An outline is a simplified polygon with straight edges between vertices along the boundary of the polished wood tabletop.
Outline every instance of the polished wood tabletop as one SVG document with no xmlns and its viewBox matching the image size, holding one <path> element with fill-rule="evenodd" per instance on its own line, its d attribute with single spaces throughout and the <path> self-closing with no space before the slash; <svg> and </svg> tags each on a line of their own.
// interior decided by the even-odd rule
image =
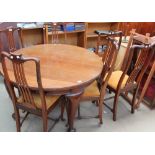
<svg viewBox="0 0 155 155">
<path fill-rule="evenodd" d="M 41 72 L 42 82 L 44 90 L 54 94 L 65 95 L 70 100 L 69 104 L 68 113 L 68 131 L 75 131 L 74 124 L 74 120 L 78 105 L 81 97 L 84 91 L 85 87 L 91 84 L 101 73 L 103 64 L 101 59 L 94 53 L 90 52 L 86 49 L 79 47 L 70 45 L 58 44 L 43 44 L 21 49 L 15 52 L 17 54 L 22 54 L 26 57 L 36 57 L 40 59 Z M 31 62 L 25 64 L 24 68 L 26 73 L 26 78 L 29 86 L 33 89 L 37 89 L 36 75 L 35 70 L 35 65 Z M 7 68 L 9 69 L 9 73 L 13 82 L 15 82 L 14 76 L 12 70 L 11 64 L 8 59 Z M 2 68 L 0 65 L 0 70 L 2 73 Z"/>
<path fill-rule="evenodd" d="M 101 72 L 102 68 L 102 62 L 100 58 L 96 55 L 95 54 L 90 52 L 86 49 L 79 47 L 70 45 L 58 44 L 43 44 L 21 49 L 15 52 L 18 54 L 23 54 L 23 56 L 30 57 L 36 57 L 40 59 L 41 67 L 41 73 L 43 86 L 45 90 L 51 90 L 49 91 L 62 89 L 67 90 L 73 88 L 75 88 L 80 85 L 89 85 L 92 81 L 98 77 Z M 25 66 L 26 78 L 27 76 L 28 84 L 33 88 L 37 88 L 37 86 L 35 74 L 35 65 L 31 62 Z M 10 64 L 8 61 L 8 68 L 10 69 L 9 74 L 11 74 L 12 78 L 13 82 L 14 81 L 14 77 L 12 73 L 12 69 Z"/>
</svg>

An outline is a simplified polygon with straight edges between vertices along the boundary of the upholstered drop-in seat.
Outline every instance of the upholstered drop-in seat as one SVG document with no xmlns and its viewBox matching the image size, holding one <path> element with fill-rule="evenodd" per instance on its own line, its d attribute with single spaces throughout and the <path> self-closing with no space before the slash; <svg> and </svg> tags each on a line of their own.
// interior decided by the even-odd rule
<svg viewBox="0 0 155 155">
<path fill-rule="evenodd" d="M 45 96 L 47 109 L 49 109 L 56 101 L 60 96 Z M 42 104 L 41 99 L 39 94 L 33 94 L 33 97 L 35 104 L 37 108 L 42 109 Z M 18 103 L 22 104 L 23 102 L 23 97 L 22 96 L 18 98 Z"/>
<path fill-rule="evenodd" d="M 96 97 L 100 96 L 100 94 L 97 84 L 96 79 L 91 85 L 86 88 L 84 92 L 83 97 L 92 97 L 90 96 Z"/>
<path fill-rule="evenodd" d="M 111 75 L 108 82 L 108 85 L 114 89 L 115 91 L 117 89 L 118 83 L 123 73 L 122 71 L 114 71 Z M 127 81 L 129 77 L 128 75 L 125 75 L 124 79 L 122 83 L 121 88 L 122 90 L 124 88 Z"/>
</svg>

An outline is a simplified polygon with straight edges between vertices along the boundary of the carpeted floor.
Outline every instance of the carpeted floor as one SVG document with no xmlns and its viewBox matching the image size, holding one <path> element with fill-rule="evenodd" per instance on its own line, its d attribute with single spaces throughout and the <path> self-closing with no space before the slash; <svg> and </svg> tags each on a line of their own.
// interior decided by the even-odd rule
<svg viewBox="0 0 155 155">
<path fill-rule="evenodd" d="M 103 122 L 104 120 L 103 125 L 99 126 L 98 121 L 99 120 L 95 118 L 87 119 L 80 119 L 82 120 L 75 119 L 75 126 L 78 132 L 130 132 L 137 131 L 135 132 L 148 131 L 155 131 L 155 120 L 154 122 L 155 115 L 155 111 L 149 109 L 144 105 L 142 103 L 139 109 L 135 111 L 135 114 L 131 114 L 130 111 L 130 106 L 120 97 L 119 101 L 118 110 L 118 114 L 117 121 L 113 123 L 112 117 L 112 113 L 106 108 L 104 109 Z M 3 132 L 12 132 L 16 131 L 16 127 L 15 122 L 12 118 L 11 116 L 13 112 L 13 108 L 12 103 L 5 89 L 2 78 L 1 80 L 0 78 L 0 131 Z M 22 127 L 22 131 L 25 132 L 38 132 L 42 131 L 42 122 L 41 118 L 38 117 L 33 115 L 29 115 L 27 119 L 25 121 Z M 95 116 L 97 113 L 97 107 L 93 104 L 89 102 L 84 102 L 86 103 L 81 103 L 81 115 L 84 116 Z M 59 121 L 54 127 L 51 131 L 54 132 L 64 132 L 67 130 L 66 125 L 65 127 L 66 122 Z M 50 114 L 53 118 L 59 116 L 60 112 L 60 107 L 58 107 Z M 110 105 L 113 101 L 113 99 L 112 99 L 108 101 Z M 53 122 L 49 120 L 49 127 Z"/>
</svg>

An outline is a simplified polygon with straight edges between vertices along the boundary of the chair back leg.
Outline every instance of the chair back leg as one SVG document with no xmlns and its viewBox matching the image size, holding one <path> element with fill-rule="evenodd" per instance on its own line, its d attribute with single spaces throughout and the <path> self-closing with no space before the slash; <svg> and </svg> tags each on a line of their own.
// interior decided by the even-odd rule
<svg viewBox="0 0 155 155">
<path fill-rule="evenodd" d="M 118 100 L 119 98 L 120 92 L 116 92 L 114 100 L 113 109 L 113 121 L 116 121 L 117 111 Z"/>
<path fill-rule="evenodd" d="M 131 109 L 131 113 L 134 113 L 135 110 L 136 100 L 138 92 L 138 89 L 135 89 L 133 95 L 132 104 Z"/>
<path fill-rule="evenodd" d="M 65 104 L 65 103 L 64 101 L 62 104 L 61 102 L 61 112 L 60 117 L 63 122 L 65 120 L 64 117 Z"/>
<path fill-rule="evenodd" d="M 102 124 L 103 124 L 103 118 L 102 120 L 103 112 L 103 102 L 101 101 L 97 101 L 97 103 L 99 107 L 99 123 Z"/>
</svg>

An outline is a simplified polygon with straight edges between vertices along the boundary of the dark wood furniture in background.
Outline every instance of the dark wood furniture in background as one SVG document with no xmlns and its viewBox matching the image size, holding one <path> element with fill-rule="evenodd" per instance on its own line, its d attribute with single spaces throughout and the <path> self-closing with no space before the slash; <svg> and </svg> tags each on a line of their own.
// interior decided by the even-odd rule
<svg viewBox="0 0 155 155">
<path fill-rule="evenodd" d="M 120 22 L 118 28 L 118 29 L 123 31 L 124 34 L 126 30 L 126 29 L 123 28 L 126 27 L 127 29 L 127 30 L 126 34 L 129 35 L 130 35 L 130 30 L 132 29 L 136 29 L 136 31 L 137 33 L 145 35 L 146 33 L 150 33 L 151 36 L 154 36 L 155 34 L 155 22 Z"/>
<path fill-rule="evenodd" d="M 7 45 L 9 52 L 13 52 L 17 50 L 15 49 L 22 48 L 23 48 L 23 41 L 22 34 L 22 30 L 23 29 L 19 28 L 8 27 L 8 28 L 0 30 L 0 39 L 3 38 L 5 38 L 5 41 L 3 40 L 0 41 L 1 45 L 1 50 L 5 50 L 4 49 L 3 45 Z"/>
<path fill-rule="evenodd" d="M 36 57 L 40 59 L 40 67 L 42 78 L 42 84 L 44 91 L 48 92 L 52 95 L 56 94 L 63 95 L 65 94 L 68 99 L 70 100 L 69 105 L 69 118 L 68 120 L 69 126 L 68 130 L 70 131 L 74 130 L 73 122 L 78 105 L 81 97 L 85 88 L 91 84 L 96 79 L 100 76 L 102 69 L 102 60 L 94 53 L 89 52 L 85 49 L 80 47 L 68 45 L 56 44 L 55 45 L 51 44 L 44 44 L 42 45 L 38 45 L 16 51 L 16 54 L 23 54 L 23 56 Z M 34 71 L 34 67 L 30 62 L 24 65 L 26 78 L 30 89 L 34 90 L 38 90 L 38 85 L 36 81 L 36 76 Z M 13 74 L 11 66 L 7 66 L 10 77 L 11 80 L 16 83 Z M 0 66 L 0 72 L 2 69 Z"/>
<path fill-rule="evenodd" d="M 45 95 L 45 91 L 43 90 L 41 77 L 40 68 L 40 61 L 38 58 L 32 57 L 24 57 L 21 55 L 9 54 L 6 52 L 2 52 L 1 57 L 2 55 L 2 65 L 4 76 L 8 90 L 12 100 L 14 108 L 16 123 L 17 131 L 20 131 L 22 125 L 24 121 L 30 113 L 41 116 L 43 120 L 43 131 L 48 131 L 48 115 L 58 103 L 58 100 L 61 98 L 58 96 L 53 96 Z M 24 71 L 25 69 L 25 65 L 26 63 L 30 63 L 34 65 L 35 72 L 36 74 L 37 92 L 33 92 L 29 87 L 27 76 Z M 21 122 L 20 120 L 20 116 L 19 109 L 21 109 L 27 112 Z M 9 74 L 10 70 L 8 69 L 8 65 L 13 68 L 12 72 L 13 74 Z M 19 95 L 15 90 L 16 87 L 19 91 Z M 12 82 L 12 75 L 14 76 L 14 82 Z M 58 120 L 59 119 L 55 120 L 58 121 Z"/>
</svg>

